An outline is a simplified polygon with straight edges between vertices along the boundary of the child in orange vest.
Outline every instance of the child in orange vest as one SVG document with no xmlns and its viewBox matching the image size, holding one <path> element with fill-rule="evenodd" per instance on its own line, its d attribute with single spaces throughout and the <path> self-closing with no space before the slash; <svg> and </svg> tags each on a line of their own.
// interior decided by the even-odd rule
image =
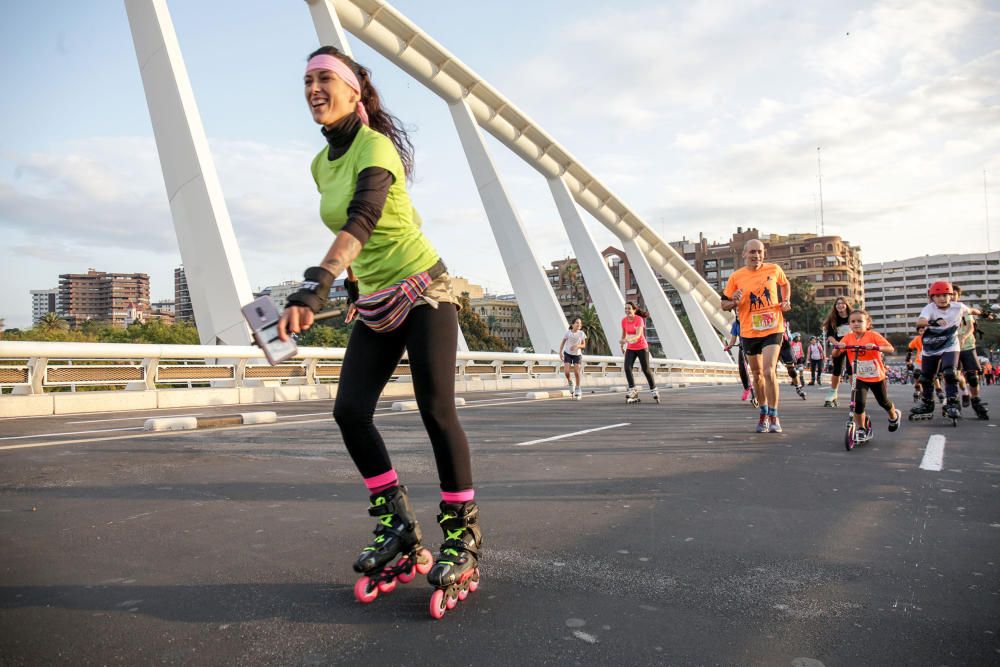
<svg viewBox="0 0 1000 667">
<path fill-rule="evenodd" d="M 865 310 L 853 310 L 848 318 L 851 331 L 840 340 L 831 344 L 838 349 L 843 349 L 849 346 L 864 346 L 865 350 L 849 350 L 847 354 L 848 363 L 852 363 L 857 355 L 857 371 L 854 401 L 854 420 L 858 430 L 859 440 L 869 440 L 872 434 L 864 428 L 866 397 L 870 389 L 878 404 L 889 414 L 888 431 L 893 432 L 899 428 L 901 414 L 888 397 L 886 369 L 882 355 L 892 353 L 895 349 L 883 336 L 870 329 L 871 319 Z"/>
</svg>

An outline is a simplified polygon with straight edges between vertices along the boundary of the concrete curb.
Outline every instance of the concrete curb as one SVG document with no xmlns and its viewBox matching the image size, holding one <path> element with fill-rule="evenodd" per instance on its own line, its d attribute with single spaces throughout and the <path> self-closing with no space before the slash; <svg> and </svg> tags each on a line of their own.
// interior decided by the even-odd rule
<svg viewBox="0 0 1000 667">
<path fill-rule="evenodd" d="M 277 423 L 277 414 L 273 411 L 260 411 L 255 412 L 199 418 L 195 417 L 168 417 L 147 419 L 144 423 L 143 431 L 158 432 L 175 431 L 238 425 Z"/>
<path fill-rule="evenodd" d="M 554 390 L 556 391 L 536 392 L 528 392 L 525 397 L 529 399 L 539 400 L 553 398 L 569 397 L 573 394 L 568 390 Z"/>
<path fill-rule="evenodd" d="M 397 401 L 392 403 L 391 408 L 392 411 L 410 411 L 418 409 L 418 405 L 416 400 L 411 400 L 409 401 Z M 455 406 L 463 406 L 466 404 L 466 400 L 461 397 L 455 397 Z"/>
</svg>

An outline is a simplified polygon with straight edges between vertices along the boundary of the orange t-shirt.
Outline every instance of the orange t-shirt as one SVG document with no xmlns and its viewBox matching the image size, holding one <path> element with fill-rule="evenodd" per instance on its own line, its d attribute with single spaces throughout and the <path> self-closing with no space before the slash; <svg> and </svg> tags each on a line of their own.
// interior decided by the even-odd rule
<svg viewBox="0 0 1000 667">
<path fill-rule="evenodd" d="M 764 262 L 756 271 L 744 267 L 731 274 L 724 290 L 725 297 L 730 298 L 738 290 L 743 291 L 743 296 L 737 307 L 741 336 L 745 338 L 760 338 L 776 333 L 781 333 L 785 330 L 783 314 L 780 305 L 779 286 L 784 288 L 787 295 L 789 288 L 789 281 L 779 265 Z"/>
<path fill-rule="evenodd" d="M 844 350 L 843 352 L 847 358 L 847 363 L 853 363 L 857 354 L 857 380 L 871 382 L 879 382 L 886 379 L 886 369 L 882 355 L 879 350 Z M 861 337 L 852 332 L 843 337 L 840 342 L 849 345 L 873 345 L 880 346 L 892 345 L 880 334 L 869 329 Z"/>
<path fill-rule="evenodd" d="M 916 336 L 908 343 L 908 349 L 916 352 L 914 361 L 915 365 L 921 364 L 922 360 L 923 340 L 921 336 Z"/>
</svg>

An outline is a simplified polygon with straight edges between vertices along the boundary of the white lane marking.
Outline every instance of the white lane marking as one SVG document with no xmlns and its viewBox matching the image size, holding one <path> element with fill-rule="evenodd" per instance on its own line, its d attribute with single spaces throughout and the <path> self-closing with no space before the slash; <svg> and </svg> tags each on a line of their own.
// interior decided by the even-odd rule
<svg viewBox="0 0 1000 667">
<path fill-rule="evenodd" d="M 526 446 L 564 439 L 569 437 L 615 428 L 631 425 L 628 423 L 620 423 L 611 425 L 574 432 L 548 438 L 534 440 L 518 443 L 514 446 Z"/>
<path fill-rule="evenodd" d="M 95 423 L 121 421 L 138 420 L 143 420 L 147 418 L 147 416 L 141 416 L 137 417 L 121 418 L 78 421 L 65 422 L 67 425 Z M 164 415 L 157 416 L 165 418 L 170 417 L 193 417 L 202 416 L 201 412 L 194 414 Z"/>
<path fill-rule="evenodd" d="M 7 440 L 26 439 L 61 436 L 72 435 L 88 435 L 98 433 L 122 431 L 142 431 L 143 427 L 124 427 L 122 428 L 102 429 L 96 430 L 73 432 L 47 433 L 41 434 L 18 436 L 12 436 L 0 437 L 0 440 Z"/>
<path fill-rule="evenodd" d="M 920 465 L 920 469 L 934 471 L 940 471 L 943 466 L 943 457 L 946 439 L 944 435 L 935 434 L 930 436 Z"/>
</svg>

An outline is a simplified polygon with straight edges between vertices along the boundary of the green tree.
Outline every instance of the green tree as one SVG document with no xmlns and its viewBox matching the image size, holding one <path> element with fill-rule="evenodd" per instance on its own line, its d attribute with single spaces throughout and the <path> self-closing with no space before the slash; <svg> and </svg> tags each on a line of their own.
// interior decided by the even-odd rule
<svg viewBox="0 0 1000 667">
<path fill-rule="evenodd" d="M 321 324 L 317 324 L 305 332 L 301 335 L 298 342 L 300 346 L 307 347 L 324 347 L 339 348 L 346 347 L 349 337 L 349 327 L 345 327 L 325 326 Z"/>
<path fill-rule="evenodd" d="M 65 331 L 69 329 L 69 325 L 68 322 L 55 312 L 48 312 L 42 317 L 40 319 L 36 327 L 44 331 Z"/>
<path fill-rule="evenodd" d="M 806 337 L 819 334 L 822 326 L 822 320 L 826 314 L 825 310 L 815 300 L 815 288 L 809 281 L 801 277 L 793 277 L 791 281 L 791 310 L 785 315 L 793 331 L 800 332 Z"/>
<path fill-rule="evenodd" d="M 460 327 L 470 350 L 475 351 L 510 351 L 506 344 L 499 338 L 491 333 L 485 323 L 472 308 L 468 292 L 463 292 L 460 298 L 462 307 L 458 314 Z"/>
<path fill-rule="evenodd" d="M 579 316 L 582 322 L 582 329 L 588 340 L 586 351 L 588 354 L 599 355 L 610 355 L 611 351 L 595 307 L 592 305 L 588 305 L 581 308 Z"/>
</svg>

